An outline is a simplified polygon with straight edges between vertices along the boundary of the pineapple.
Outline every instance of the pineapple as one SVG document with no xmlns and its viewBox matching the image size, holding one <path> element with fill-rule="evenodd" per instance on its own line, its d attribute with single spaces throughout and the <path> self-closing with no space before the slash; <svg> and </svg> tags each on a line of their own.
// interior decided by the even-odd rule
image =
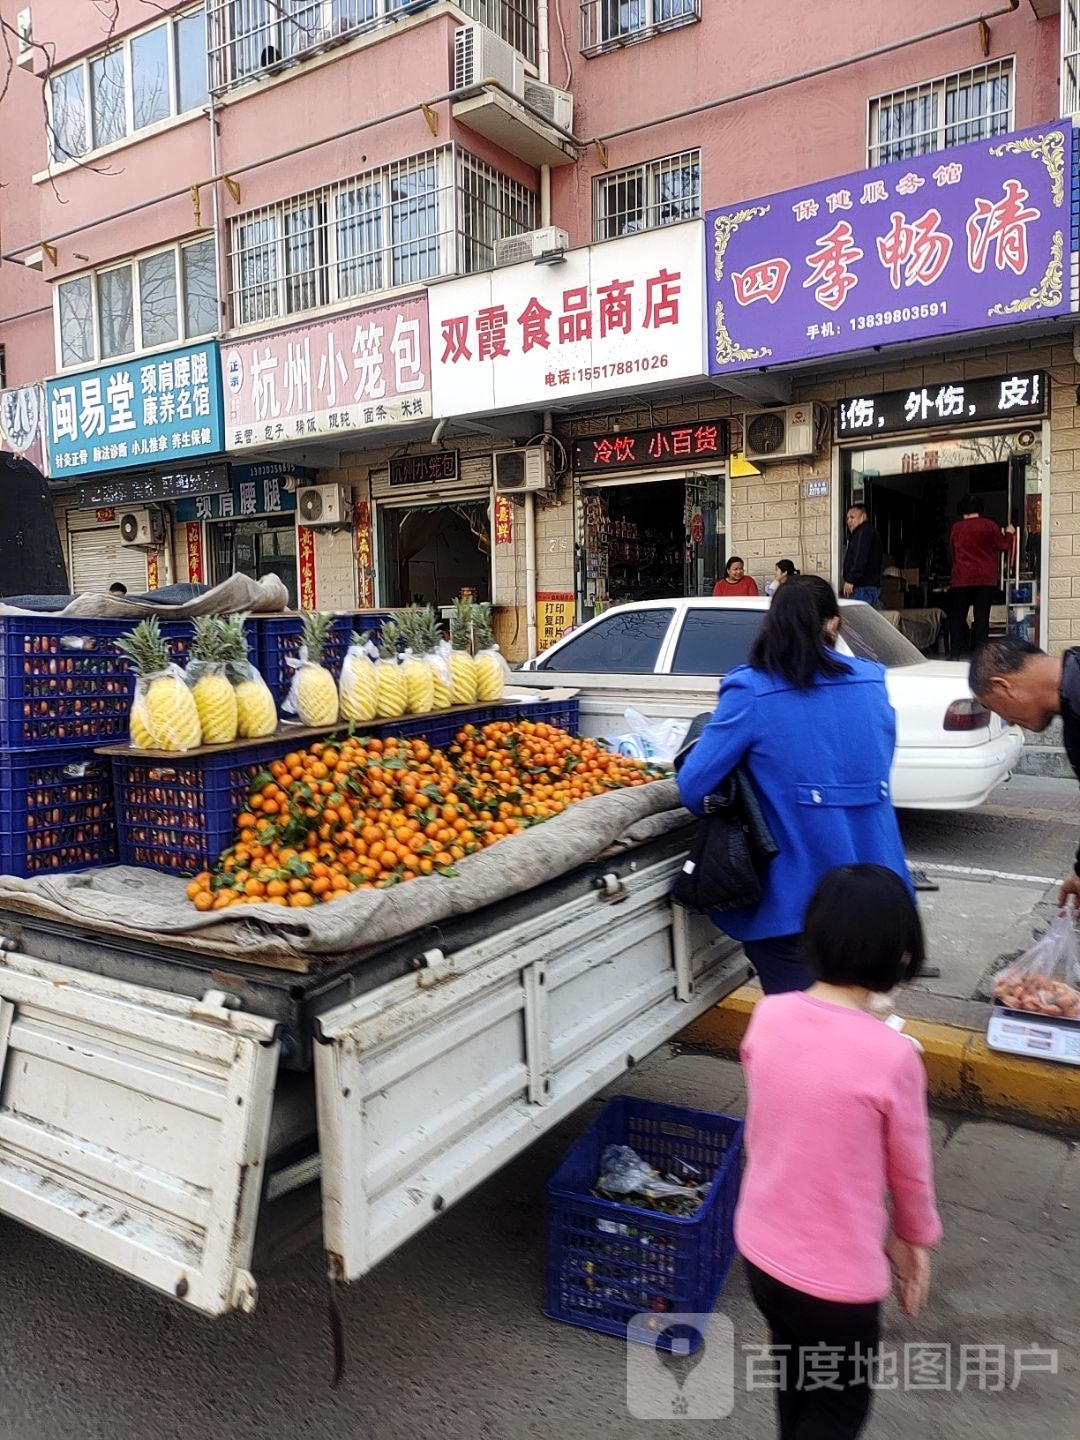
<svg viewBox="0 0 1080 1440">
<path fill-rule="evenodd" d="M 405 684 L 407 713 L 415 715 L 430 714 L 434 707 L 434 673 L 420 652 L 420 640 L 418 632 L 419 608 L 415 606 L 404 612 L 401 618 L 401 626 L 408 648 L 401 667 L 401 677 Z"/>
<path fill-rule="evenodd" d="M 401 629 L 395 621 L 389 620 L 383 624 L 380 640 L 380 659 L 376 664 L 378 692 L 377 713 L 380 718 L 393 719 L 404 716 L 407 706 L 407 690 L 397 658 L 398 643 L 401 637 Z"/>
<path fill-rule="evenodd" d="M 255 738 L 274 734 L 278 724 L 277 710 L 273 695 L 259 673 L 250 665 L 244 629 L 248 616 L 243 614 L 227 618 L 222 623 L 222 636 L 224 656 L 229 677 L 234 687 L 237 710 L 237 735 L 242 738 Z"/>
<path fill-rule="evenodd" d="M 489 604 L 472 606 L 473 614 L 473 630 L 477 647 L 475 658 L 477 682 L 477 698 L 482 703 L 495 703 L 501 699 L 505 689 L 506 665 L 495 646 L 491 621 L 491 608 Z"/>
<path fill-rule="evenodd" d="M 339 686 L 340 705 L 342 717 L 350 722 L 365 723 L 376 718 L 378 706 L 378 679 L 376 670 L 364 649 L 368 638 L 354 633 L 351 637 L 350 648 L 343 665 Z"/>
<path fill-rule="evenodd" d="M 438 652 L 440 640 L 437 619 L 433 607 L 428 606 L 418 610 L 414 630 L 414 646 L 432 670 L 434 680 L 432 709 L 438 711 L 447 709 L 454 703 L 449 665 Z"/>
<path fill-rule="evenodd" d="M 448 660 L 454 704 L 460 705 L 474 705 L 477 701 L 477 679 L 476 668 L 471 651 L 472 629 L 472 605 L 458 600 L 451 623 L 451 639 L 452 647 Z"/>
<path fill-rule="evenodd" d="M 154 736 L 150 733 L 137 705 L 133 707 L 130 719 L 130 738 L 131 744 L 135 749 L 147 750 L 155 748 Z"/>
<path fill-rule="evenodd" d="M 339 718 L 338 688 L 333 676 L 321 664 L 333 616 L 322 612 L 308 612 L 303 615 L 303 643 L 302 662 L 297 670 L 289 703 L 303 724 L 315 728 L 333 726 Z"/>
<path fill-rule="evenodd" d="M 197 748 L 202 738 L 198 711 L 195 700 L 181 672 L 172 664 L 156 618 L 150 618 L 139 623 L 130 634 L 117 641 L 118 646 L 134 663 L 137 676 L 136 698 L 132 718 L 133 741 L 138 746 L 146 737 L 150 737 L 150 745 L 145 747 L 177 752 Z"/>
<path fill-rule="evenodd" d="M 225 671 L 224 652 L 226 647 L 223 619 L 215 616 L 199 616 L 194 621 L 194 641 L 189 659 L 188 672 L 189 682 L 193 682 L 193 695 L 198 711 L 204 744 L 230 743 L 238 737 L 238 708 L 235 691 Z"/>
</svg>

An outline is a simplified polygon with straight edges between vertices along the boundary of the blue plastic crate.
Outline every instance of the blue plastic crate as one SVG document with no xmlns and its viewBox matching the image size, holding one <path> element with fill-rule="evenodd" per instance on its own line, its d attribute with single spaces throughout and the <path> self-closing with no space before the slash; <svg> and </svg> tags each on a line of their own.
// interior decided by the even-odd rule
<svg viewBox="0 0 1080 1440">
<path fill-rule="evenodd" d="M 253 776 L 288 751 L 288 742 L 280 737 L 239 749 L 166 759 L 133 755 L 112 758 L 120 862 L 178 874 L 193 874 L 214 867 L 222 851 L 233 843 L 236 816 L 246 805 Z"/>
<path fill-rule="evenodd" d="M 134 670 L 117 646 L 117 641 L 133 628 L 134 621 L 37 615 L 0 617 L 0 750 L 119 743 L 127 739 L 130 708 L 134 690 Z M 175 661 L 184 662 L 192 634 L 190 621 L 165 621 L 160 626 Z"/>
<path fill-rule="evenodd" d="M 519 702 L 502 702 L 497 708 L 498 713 L 493 717 L 498 720 L 542 722 L 578 735 L 580 723 L 580 700 L 576 697 L 558 700 L 544 700 L 539 697 L 535 700 L 529 699 Z"/>
<path fill-rule="evenodd" d="M 287 663 L 290 657 L 298 657 L 302 638 L 302 620 L 299 614 L 271 616 L 254 615 L 249 623 L 253 628 L 255 638 L 253 659 L 280 707 L 291 687 L 293 672 Z M 327 642 L 323 663 L 337 679 L 353 632 L 370 631 L 376 637 L 389 612 L 364 611 L 343 614 L 335 617 Z"/>
<path fill-rule="evenodd" d="M 73 748 L 0 755 L 0 873 L 22 877 L 81 869 L 116 863 L 117 853 L 110 763 L 85 748 Z"/>
<path fill-rule="evenodd" d="M 548 1247 L 545 1313 L 551 1318 L 627 1339 L 630 1318 L 645 1311 L 657 1314 L 658 1348 L 664 1348 L 664 1313 L 711 1314 L 734 1257 L 733 1220 L 741 1173 L 743 1121 L 726 1116 L 621 1096 L 611 1100 L 588 1131 L 574 1144 L 547 1185 Z M 591 1192 L 600 1174 L 602 1153 L 608 1144 L 629 1145 L 652 1166 L 662 1170 L 678 1159 L 695 1166 L 711 1184 L 705 1200 L 694 1217 L 680 1218 L 595 1197 Z"/>
</svg>

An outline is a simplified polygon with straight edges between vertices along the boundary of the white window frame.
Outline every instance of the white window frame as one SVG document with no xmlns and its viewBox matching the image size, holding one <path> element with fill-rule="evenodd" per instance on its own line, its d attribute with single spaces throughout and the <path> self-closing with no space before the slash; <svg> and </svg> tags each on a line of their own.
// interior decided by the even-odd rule
<svg viewBox="0 0 1080 1440">
<path fill-rule="evenodd" d="M 701 20 L 702 0 L 579 0 L 581 32 L 580 45 L 581 53 L 588 58 L 619 48 L 651 39 L 658 35 Z M 631 16 L 641 16 L 641 23 L 622 28 L 617 24 L 609 30 L 609 17 L 613 7 L 617 10 L 626 9 Z M 664 15 L 664 8 L 679 6 L 675 13 Z"/>
<path fill-rule="evenodd" d="M 1012 130 L 1015 126 L 1016 84 L 1015 56 L 1011 55 L 872 97 L 867 106 L 867 162 L 870 169 L 887 163 L 946 150 L 954 143 L 948 140 L 947 131 L 988 123 L 1000 113 L 993 109 L 974 119 L 947 122 L 946 115 L 948 97 L 976 84 L 1008 78 L 1008 107 L 1000 129 L 987 129 L 985 138 Z M 935 103 L 935 116 L 932 125 L 892 139 L 881 140 L 880 119 L 883 111 L 891 106 L 925 100 Z M 884 153 L 901 144 L 914 144 L 910 157 L 897 157 Z"/>
<path fill-rule="evenodd" d="M 593 240 L 598 241 L 643 231 L 661 229 L 668 225 L 699 217 L 702 213 L 701 149 L 688 150 L 597 175 L 593 184 Z M 694 202 L 693 212 L 668 219 L 659 219 L 659 181 L 665 170 L 674 170 L 696 165 L 697 175 L 696 195 L 690 197 Z M 607 223 L 620 213 L 607 207 L 606 198 L 609 190 L 621 184 L 630 184 L 636 180 L 641 183 L 643 224 L 634 229 L 624 229 L 612 235 L 607 234 Z"/>
<path fill-rule="evenodd" d="M 90 54 L 74 64 L 60 67 L 50 73 L 45 90 L 49 127 L 49 164 L 54 167 L 85 159 L 102 150 L 111 150 L 181 116 L 197 113 L 201 105 L 183 111 L 179 109 L 178 49 L 176 31 L 178 23 L 205 12 L 202 5 L 165 15 L 116 41 L 108 47 Z M 163 26 L 166 32 L 169 96 L 169 115 L 135 129 L 131 50 L 132 42 Z M 101 146 L 94 145 L 91 67 L 95 61 L 118 52 L 122 53 L 124 74 L 124 135 Z M 55 134 L 52 86 L 54 80 L 78 70 L 82 70 L 84 101 L 84 139 L 87 147 L 76 154 L 54 154 Z"/>
<path fill-rule="evenodd" d="M 1060 21 L 1061 50 L 1060 91 L 1061 112 L 1065 116 L 1072 116 L 1080 112 L 1080 0 L 1061 0 Z"/>
<path fill-rule="evenodd" d="M 141 252 L 122 261 L 68 276 L 55 283 L 53 299 L 55 351 L 58 372 L 68 373 L 98 365 L 115 363 L 137 355 L 174 349 L 218 334 L 218 328 L 196 334 L 188 333 L 186 297 L 184 283 L 183 252 L 199 245 L 215 246 L 213 235 L 203 235 L 186 241 Z M 164 344 L 144 346 L 142 342 L 142 311 L 140 262 L 163 254 L 171 254 L 174 259 L 177 311 L 177 338 Z M 99 287 L 100 277 L 124 269 L 131 271 L 132 290 L 133 348 L 119 355 L 103 357 L 101 345 Z M 60 301 L 63 286 L 90 279 L 91 309 L 92 356 L 64 365 Z M 216 246 L 214 255 L 216 276 Z"/>
</svg>

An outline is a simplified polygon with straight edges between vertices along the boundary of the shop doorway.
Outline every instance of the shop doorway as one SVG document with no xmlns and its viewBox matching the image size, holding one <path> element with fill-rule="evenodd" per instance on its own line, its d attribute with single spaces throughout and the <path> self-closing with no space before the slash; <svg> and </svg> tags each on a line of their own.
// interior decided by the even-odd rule
<svg viewBox="0 0 1080 1440">
<path fill-rule="evenodd" d="M 631 601 L 711 594 L 722 564 L 725 524 L 724 477 L 696 475 L 661 480 L 613 484 L 595 483 L 581 485 L 579 511 L 579 584 L 584 619 L 610 606 Z"/>
<path fill-rule="evenodd" d="M 489 504 L 484 500 L 447 505 L 416 506 L 405 508 L 379 506 L 381 603 L 394 608 L 414 603 L 445 609 L 464 592 L 471 592 L 479 602 L 491 600 L 491 537 Z"/>
<path fill-rule="evenodd" d="M 284 584 L 288 592 L 290 609 L 298 608 L 297 557 L 295 515 L 283 515 L 247 520 L 228 520 L 208 522 L 209 542 L 213 583 L 220 583 L 234 573 L 241 573 L 257 580 L 275 574 Z"/>
<path fill-rule="evenodd" d="M 1019 541 L 1011 557 L 1002 554 L 991 619 L 991 634 L 1013 634 L 1040 644 L 1042 515 L 1039 440 L 1021 450 L 1017 436 L 1008 434 L 851 450 L 844 453 L 844 513 L 851 503 L 864 503 L 883 543 L 881 609 L 921 649 L 929 653 L 946 653 L 951 573 L 949 534 L 961 499 L 970 494 L 982 497 L 985 515 L 1001 526 L 1015 525 Z"/>
</svg>

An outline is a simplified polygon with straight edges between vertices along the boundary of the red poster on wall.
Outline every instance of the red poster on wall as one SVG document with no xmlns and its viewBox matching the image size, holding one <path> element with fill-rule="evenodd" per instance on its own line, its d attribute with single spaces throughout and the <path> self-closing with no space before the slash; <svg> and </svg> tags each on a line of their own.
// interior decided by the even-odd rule
<svg viewBox="0 0 1080 1440">
<path fill-rule="evenodd" d="M 497 494 L 495 498 L 494 525 L 494 539 L 496 545 L 513 545 L 513 505 L 509 496 L 502 494 Z"/>
<path fill-rule="evenodd" d="M 355 535 L 358 578 L 358 603 L 361 608 L 373 608 L 375 603 L 374 594 L 374 574 L 371 511 L 370 501 L 364 499 L 356 501 L 355 518 Z"/>
<path fill-rule="evenodd" d="M 159 588 L 159 557 L 158 552 L 152 550 L 147 553 L 146 565 L 147 575 L 147 590 L 151 591 Z"/>
<path fill-rule="evenodd" d="M 316 609 L 316 578 L 314 532 L 311 527 L 297 526 L 300 603 L 302 609 L 310 611 Z"/>
<path fill-rule="evenodd" d="M 197 521 L 186 523 L 186 542 L 188 581 L 192 583 L 202 583 L 204 578 L 203 544 L 202 523 Z"/>
</svg>

